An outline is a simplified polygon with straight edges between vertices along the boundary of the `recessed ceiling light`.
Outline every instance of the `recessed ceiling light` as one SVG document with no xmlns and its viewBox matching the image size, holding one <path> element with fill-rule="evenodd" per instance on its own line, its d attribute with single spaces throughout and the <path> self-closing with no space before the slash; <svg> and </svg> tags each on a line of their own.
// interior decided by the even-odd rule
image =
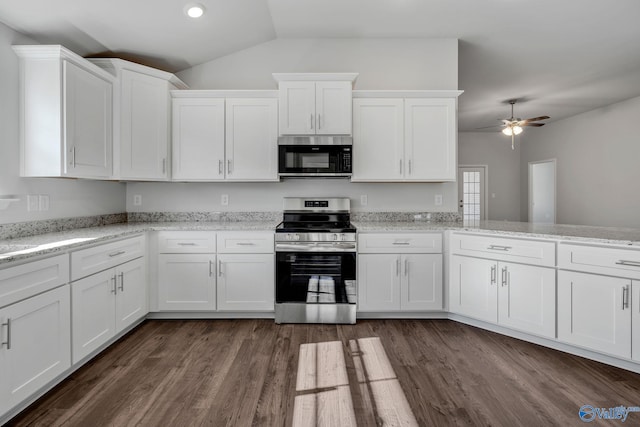
<svg viewBox="0 0 640 427">
<path fill-rule="evenodd" d="M 185 7 L 185 12 L 189 17 L 194 18 L 198 18 L 202 16 L 204 14 L 205 10 L 204 6 L 200 4 L 190 4 Z"/>
</svg>

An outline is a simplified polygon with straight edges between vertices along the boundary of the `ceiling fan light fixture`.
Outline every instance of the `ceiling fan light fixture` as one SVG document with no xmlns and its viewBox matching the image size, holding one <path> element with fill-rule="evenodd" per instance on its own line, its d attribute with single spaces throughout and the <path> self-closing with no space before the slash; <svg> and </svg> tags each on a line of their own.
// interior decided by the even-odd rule
<svg viewBox="0 0 640 427">
<path fill-rule="evenodd" d="M 513 133 L 513 131 L 511 127 L 505 127 L 502 131 L 503 134 L 507 136 L 511 136 Z"/>
<path fill-rule="evenodd" d="M 518 126 L 514 126 L 513 129 L 513 133 L 516 135 L 518 135 L 522 133 L 523 131 L 522 127 Z"/>
<path fill-rule="evenodd" d="M 503 134 L 507 136 L 518 135 L 522 133 L 523 131 L 522 127 L 515 125 L 517 126 L 509 126 L 505 127 L 502 131 Z"/>
<path fill-rule="evenodd" d="M 205 9 L 203 5 L 198 3 L 194 4 L 188 4 L 185 8 L 185 14 L 189 17 L 194 19 L 199 18 L 204 15 Z"/>
</svg>

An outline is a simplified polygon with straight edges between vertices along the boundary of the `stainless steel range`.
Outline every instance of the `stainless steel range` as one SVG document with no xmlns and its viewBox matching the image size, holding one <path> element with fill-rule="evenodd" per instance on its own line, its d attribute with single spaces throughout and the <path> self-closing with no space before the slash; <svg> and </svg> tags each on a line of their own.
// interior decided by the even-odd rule
<svg viewBox="0 0 640 427">
<path fill-rule="evenodd" d="M 350 222 L 350 200 L 346 198 L 284 198 L 284 220 L 276 229 L 275 241 L 276 261 L 276 293 L 275 316 L 276 323 L 356 323 L 356 230 Z"/>
</svg>

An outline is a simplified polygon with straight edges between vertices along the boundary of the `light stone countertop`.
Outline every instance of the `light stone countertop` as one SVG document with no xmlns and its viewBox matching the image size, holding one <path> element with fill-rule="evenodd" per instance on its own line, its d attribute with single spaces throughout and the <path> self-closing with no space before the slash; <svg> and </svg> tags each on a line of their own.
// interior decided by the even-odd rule
<svg viewBox="0 0 640 427">
<path fill-rule="evenodd" d="M 448 231 L 446 230 L 484 233 L 504 236 L 554 239 L 590 243 L 623 245 L 640 247 L 640 229 L 628 228 L 583 226 L 575 225 L 547 224 L 537 224 L 522 222 L 498 221 L 481 221 L 468 224 L 461 222 L 446 222 L 410 221 L 403 222 L 395 221 L 353 222 L 359 232 L 408 232 L 431 231 Z"/>
<path fill-rule="evenodd" d="M 25 260 L 46 255 L 54 255 L 58 252 L 63 252 L 114 239 L 127 237 L 150 231 L 273 231 L 280 221 L 221 221 L 219 222 L 159 222 L 137 223 L 124 223 L 77 229 L 6 240 L 0 240 L 0 250 L 5 253 L 0 253 L 0 269 L 5 264 L 15 261 Z"/>
</svg>

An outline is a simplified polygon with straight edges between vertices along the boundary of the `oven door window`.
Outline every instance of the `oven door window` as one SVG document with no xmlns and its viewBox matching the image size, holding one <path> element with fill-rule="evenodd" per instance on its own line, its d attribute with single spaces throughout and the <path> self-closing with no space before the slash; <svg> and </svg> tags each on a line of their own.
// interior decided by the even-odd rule
<svg viewBox="0 0 640 427">
<path fill-rule="evenodd" d="M 355 303 L 355 287 L 356 253 L 325 253 L 285 252 L 276 254 L 277 261 L 276 268 L 277 283 L 276 288 L 276 302 L 281 303 L 301 303 L 320 304 Z"/>
</svg>

